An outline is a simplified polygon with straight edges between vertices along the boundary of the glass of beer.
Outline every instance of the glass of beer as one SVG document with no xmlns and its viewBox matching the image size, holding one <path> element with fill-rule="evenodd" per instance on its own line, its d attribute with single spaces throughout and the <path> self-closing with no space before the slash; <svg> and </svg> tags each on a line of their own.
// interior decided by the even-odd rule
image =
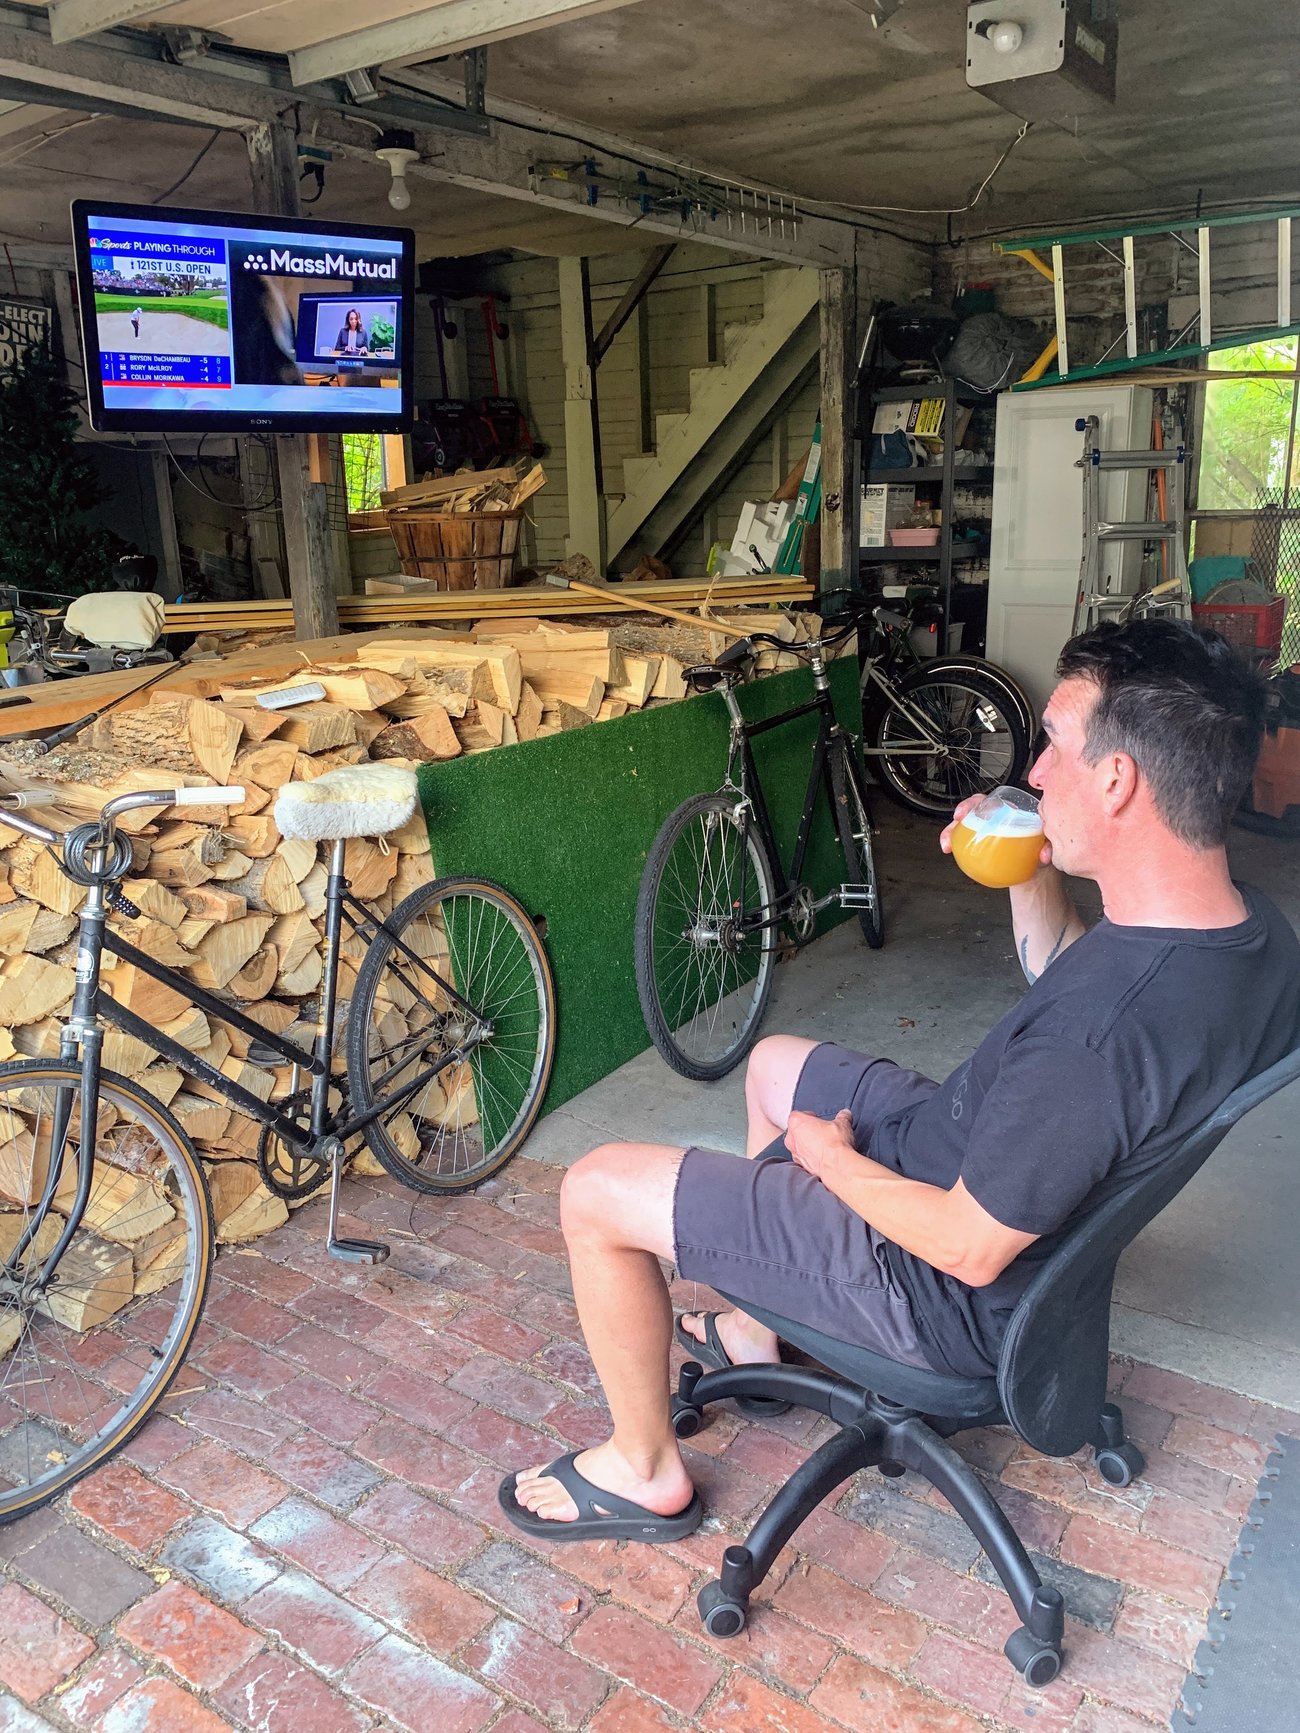
<svg viewBox="0 0 1300 1733">
<path fill-rule="evenodd" d="M 1037 869 L 1045 835 L 1036 799 L 1024 791 L 1002 785 L 989 793 L 966 813 L 953 831 L 951 847 L 954 860 L 970 879 L 991 888 L 1005 888 L 1028 881 Z"/>
</svg>

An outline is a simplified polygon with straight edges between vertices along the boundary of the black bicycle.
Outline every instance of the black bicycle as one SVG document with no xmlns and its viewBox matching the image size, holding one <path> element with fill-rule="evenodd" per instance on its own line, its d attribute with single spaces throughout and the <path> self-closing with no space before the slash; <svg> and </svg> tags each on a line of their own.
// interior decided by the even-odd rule
<svg viewBox="0 0 1300 1733">
<path fill-rule="evenodd" d="M 181 1367 L 199 1321 L 215 1245 L 208 1181 L 192 1144 L 173 1115 L 144 1088 L 104 1066 L 117 1030 L 134 1038 L 263 1126 L 257 1161 L 265 1182 L 284 1199 L 300 1198 L 331 1179 L 327 1249 L 348 1262 L 380 1263 L 388 1246 L 338 1234 L 339 1184 L 348 1143 L 360 1136 L 393 1177 L 425 1193 L 459 1192 L 482 1181 L 512 1156 L 534 1123 L 549 1077 L 555 1043 L 555 997 L 550 969 L 534 923 L 510 894 L 484 880 L 451 877 L 419 888 L 382 919 L 351 894 L 344 869 L 345 838 L 398 828 L 415 808 L 415 777 L 393 765 L 364 767 L 385 785 L 387 816 L 369 819 L 356 799 L 356 769 L 283 789 L 274 811 L 282 833 L 313 841 L 332 836 L 326 903 L 323 977 L 310 1046 L 265 1028 L 234 1004 L 196 986 L 107 927 L 108 913 L 138 914 L 120 888 L 133 854 L 115 819 L 138 808 L 238 804 L 245 791 L 199 787 L 123 795 L 107 803 L 99 819 L 59 836 L 19 811 L 4 810 L 4 823 L 54 848 L 63 872 L 88 891 L 80 916 L 75 995 L 57 1061 L 20 1060 L 0 1068 L 0 1521 L 27 1514 L 119 1450 L 154 1409 Z M 271 1076 L 261 1093 L 184 1047 L 100 990 L 100 962 L 106 950 L 168 987 L 234 1032 L 244 1065 L 288 1075 L 288 1090 L 278 1097 Z M 336 999 L 345 926 L 365 950 L 345 1019 Z M 339 1020 L 346 1023 L 346 1085 L 332 1107 L 331 1065 Z"/>
<path fill-rule="evenodd" d="M 885 930 L 872 844 L 872 822 L 854 737 L 836 721 L 826 666 L 827 654 L 858 630 L 856 619 L 797 645 L 758 633 L 731 646 L 716 661 L 687 670 L 684 677 L 693 692 L 720 691 L 731 720 L 726 773 L 720 790 L 688 798 L 664 823 L 650 851 L 639 891 L 635 938 L 635 973 L 646 1026 L 658 1051 L 676 1071 L 695 1080 L 714 1081 L 732 1070 L 757 1038 L 784 929 L 801 945 L 813 937 L 817 913 L 833 904 L 857 913 L 868 946 L 880 948 Z M 782 863 L 750 742 L 765 732 L 812 713 L 819 719 L 803 810 L 787 874 Z M 771 718 L 747 723 L 734 696 L 760 643 L 802 656 L 812 670 L 813 699 Z M 846 881 L 818 898 L 801 879 L 819 789 L 825 786 L 845 860 Z"/>
</svg>

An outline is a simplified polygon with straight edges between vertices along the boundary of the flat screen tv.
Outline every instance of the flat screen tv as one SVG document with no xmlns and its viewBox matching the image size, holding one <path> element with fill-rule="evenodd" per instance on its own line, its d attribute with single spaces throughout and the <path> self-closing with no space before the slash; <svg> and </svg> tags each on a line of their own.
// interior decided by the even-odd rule
<svg viewBox="0 0 1300 1733">
<path fill-rule="evenodd" d="M 412 416 L 413 236 L 409 230 L 255 217 L 244 214 L 78 200 L 71 207 L 91 424 L 101 431 L 402 432 Z"/>
</svg>

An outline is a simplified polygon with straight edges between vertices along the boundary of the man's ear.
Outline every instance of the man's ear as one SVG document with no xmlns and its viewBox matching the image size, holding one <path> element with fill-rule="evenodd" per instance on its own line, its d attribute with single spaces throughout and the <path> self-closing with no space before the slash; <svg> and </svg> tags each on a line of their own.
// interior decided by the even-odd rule
<svg viewBox="0 0 1300 1733">
<path fill-rule="evenodd" d="M 1127 753 L 1118 752 L 1110 755 L 1104 760 L 1107 772 L 1103 793 L 1103 803 L 1108 816 L 1117 817 L 1129 806 L 1137 794 L 1141 783 L 1141 773 L 1134 759 Z"/>
</svg>

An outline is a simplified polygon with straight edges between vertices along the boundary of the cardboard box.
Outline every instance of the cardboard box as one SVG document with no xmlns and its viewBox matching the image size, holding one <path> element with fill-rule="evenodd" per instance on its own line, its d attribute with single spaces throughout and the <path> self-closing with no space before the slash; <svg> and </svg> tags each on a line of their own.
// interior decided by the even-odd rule
<svg viewBox="0 0 1300 1733">
<path fill-rule="evenodd" d="M 863 486 L 859 545 L 863 547 L 881 547 L 887 545 L 889 528 L 900 525 L 915 509 L 916 489 L 914 485 L 887 484 L 870 484 Z"/>
<path fill-rule="evenodd" d="M 731 554 L 739 564 L 737 572 L 727 571 L 723 575 L 750 575 L 762 569 L 773 570 L 794 511 L 794 503 L 787 501 L 745 502 L 731 546 Z"/>
<path fill-rule="evenodd" d="M 946 433 L 944 425 L 946 401 L 943 397 L 919 396 L 910 400 L 882 402 L 875 407 L 872 424 L 872 434 L 885 434 L 901 431 L 941 447 Z M 954 441 L 960 444 L 971 419 L 972 410 L 970 405 L 958 405 L 956 409 Z"/>
</svg>

